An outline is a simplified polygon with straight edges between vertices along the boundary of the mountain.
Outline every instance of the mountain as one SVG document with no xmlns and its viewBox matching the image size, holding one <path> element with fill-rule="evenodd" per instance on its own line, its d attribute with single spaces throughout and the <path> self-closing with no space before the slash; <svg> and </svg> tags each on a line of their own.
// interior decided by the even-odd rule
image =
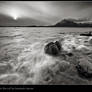
<svg viewBox="0 0 92 92">
<path fill-rule="evenodd" d="M 79 21 L 75 19 L 63 19 L 63 20 L 59 22 L 54 25 L 51 26 L 56 27 L 92 27 L 92 22 L 91 22 L 86 21 L 88 22 L 84 21 L 83 23 L 83 20 L 79 20 Z"/>
<path fill-rule="evenodd" d="M 8 16 L 1 14 L 0 15 L 0 26 L 35 26 L 46 25 L 46 23 L 40 20 L 38 20 L 30 18 L 19 18 L 18 20 L 14 20 L 14 19 Z"/>
</svg>

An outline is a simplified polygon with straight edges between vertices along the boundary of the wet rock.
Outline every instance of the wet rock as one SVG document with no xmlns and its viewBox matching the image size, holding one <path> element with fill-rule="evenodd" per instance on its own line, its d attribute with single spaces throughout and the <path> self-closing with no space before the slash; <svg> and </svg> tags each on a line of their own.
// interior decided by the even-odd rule
<svg viewBox="0 0 92 92">
<path fill-rule="evenodd" d="M 89 79 L 92 78 L 92 63 L 91 63 L 88 61 L 84 61 L 83 63 L 83 61 L 79 63 L 76 67 L 78 73 L 80 77 Z"/>
<path fill-rule="evenodd" d="M 92 32 L 87 32 L 89 33 L 83 33 L 79 35 L 81 36 L 92 36 Z"/>
<path fill-rule="evenodd" d="M 83 69 L 83 66 L 82 68 L 79 64 L 78 66 L 76 66 L 79 76 L 83 78 L 92 78 L 92 73 L 89 73 Z"/>
<path fill-rule="evenodd" d="M 60 43 L 57 41 L 55 43 L 53 42 L 48 43 L 45 47 L 44 49 L 46 54 L 53 55 L 54 55 L 54 56 L 59 54 L 61 49 Z"/>
<path fill-rule="evenodd" d="M 61 49 L 61 45 L 59 41 L 56 41 L 55 44 L 58 48 L 60 51 Z"/>
<path fill-rule="evenodd" d="M 73 56 L 73 53 L 68 53 L 66 54 L 70 57 Z"/>
</svg>

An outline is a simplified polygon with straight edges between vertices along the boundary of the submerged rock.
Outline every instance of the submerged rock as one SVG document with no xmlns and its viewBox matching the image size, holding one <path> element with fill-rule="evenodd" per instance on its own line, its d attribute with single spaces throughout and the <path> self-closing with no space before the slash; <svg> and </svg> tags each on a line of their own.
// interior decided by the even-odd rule
<svg viewBox="0 0 92 92">
<path fill-rule="evenodd" d="M 61 46 L 59 42 L 57 40 L 55 43 L 53 42 L 48 43 L 45 47 L 44 49 L 46 54 L 53 55 L 54 55 L 54 56 L 59 54 L 61 49 Z"/>
<path fill-rule="evenodd" d="M 79 76 L 83 78 L 89 78 L 87 79 L 92 78 L 92 73 L 89 73 L 83 69 L 83 66 L 82 68 L 79 64 L 78 66 L 76 66 Z"/>
<path fill-rule="evenodd" d="M 91 63 L 88 61 L 83 61 L 79 63 L 76 67 L 78 73 L 80 77 L 89 79 L 92 78 L 92 63 Z"/>
<path fill-rule="evenodd" d="M 73 53 L 68 53 L 66 54 L 70 57 L 73 56 Z"/>
</svg>

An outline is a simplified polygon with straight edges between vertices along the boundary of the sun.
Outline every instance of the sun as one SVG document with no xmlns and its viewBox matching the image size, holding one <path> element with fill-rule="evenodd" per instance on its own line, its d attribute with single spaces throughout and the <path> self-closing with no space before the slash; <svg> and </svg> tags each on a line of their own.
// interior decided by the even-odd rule
<svg viewBox="0 0 92 92">
<path fill-rule="evenodd" d="M 17 20 L 18 16 L 14 15 L 13 14 L 13 19 L 16 20 Z"/>
<path fill-rule="evenodd" d="M 17 20 L 18 18 L 18 14 L 13 12 L 11 15 L 14 20 Z"/>
<path fill-rule="evenodd" d="M 13 9 L 10 13 L 10 16 L 15 20 L 17 20 L 19 16 L 18 11 L 17 11 Z"/>
</svg>

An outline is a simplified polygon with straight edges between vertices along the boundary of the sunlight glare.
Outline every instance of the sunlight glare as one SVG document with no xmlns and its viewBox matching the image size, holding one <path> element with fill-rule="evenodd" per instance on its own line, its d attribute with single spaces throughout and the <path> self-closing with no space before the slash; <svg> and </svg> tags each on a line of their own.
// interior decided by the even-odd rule
<svg viewBox="0 0 92 92">
<path fill-rule="evenodd" d="M 18 11 L 16 10 L 12 10 L 10 14 L 11 17 L 15 20 L 17 20 L 19 16 Z"/>
</svg>

